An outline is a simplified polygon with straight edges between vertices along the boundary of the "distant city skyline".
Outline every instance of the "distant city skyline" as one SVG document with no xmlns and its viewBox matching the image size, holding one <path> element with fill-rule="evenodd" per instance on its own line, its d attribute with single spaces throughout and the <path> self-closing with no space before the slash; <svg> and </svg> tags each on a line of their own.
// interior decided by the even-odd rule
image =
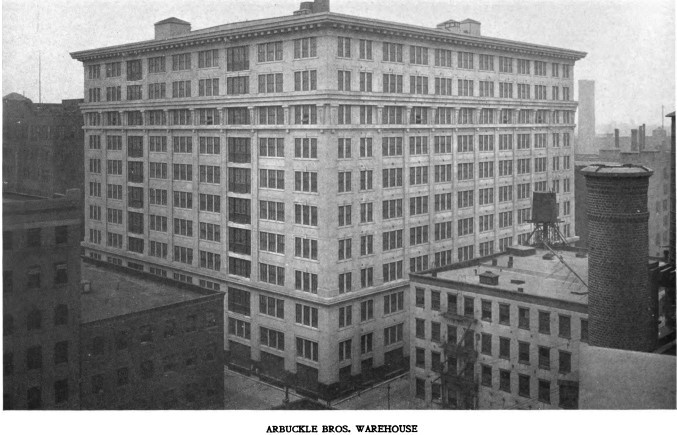
<svg viewBox="0 0 677 435">
<path fill-rule="evenodd" d="M 482 23 L 482 35 L 584 51 L 588 53 L 586 58 L 578 62 L 575 70 L 576 92 L 578 79 L 596 81 L 596 123 L 598 130 L 612 123 L 661 124 L 661 104 L 667 113 L 675 110 L 675 6 L 672 0 L 628 1 L 581 1 L 530 0 L 482 1 L 459 0 L 452 3 L 437 1 L 420 1 L 415 9 L 405 0 L 378 1 L 334 0 L 330 3 L 332 12 L 431 27 L 447 19 L 474 18 Z M 68 54 L 73 51 L 153 39 L 153 23 L 174 16 L 190 22 L 195 30 L 231 22 L 289 15 L 299 7 L 300 0 L 265 1 L 205 0 L 197 9 L 192 1 L 149 1 L 35 0 L 29 1 L 7 0 L 3 2 L 3 95 L 16 91 L 38 103 L 38 56 L 42 64 L 42 102 L 59 102 L 63 99 L 83 97 L 83 73 L 81 65 Z"/>
</svg>

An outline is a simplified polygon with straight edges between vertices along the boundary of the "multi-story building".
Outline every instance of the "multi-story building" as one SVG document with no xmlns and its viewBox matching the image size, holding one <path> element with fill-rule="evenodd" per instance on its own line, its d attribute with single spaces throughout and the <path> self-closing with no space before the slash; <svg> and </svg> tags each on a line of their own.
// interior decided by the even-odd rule
<svg viewBox="0 0 677 435">
<path fill-rule="evenodd" d="M 78 105 L 84 100 L 63 100 L 61 104 L 34 103 L 29 99 L 16 93 L 11 93 L 3 97 L 3 178 L 4 188 L 16 192 L 46 197 L 51 197 L 55 194 L 63 194 L 69 189 L 76 188 L 82 190 L 84 179 L 83 119 Z"/>
<path fill-rule="evenodd" d="M 3 192 L 3 409 L 77 409 L 79 405 L 78 383 L 79 377 L 80 265 L 81 193 L 77 190 L 69 190 L 65 197 L 49 199 Z"/>
<path fill-rule="evenodd" d="M 663 258 L 669 249 L 671 224 L 670 223 L 671 166 L 669 139 L 666 135 L 654 130 L 654 136 L 646 136 L 641 126 L 636 130 L 632 130 L 631 137 L 616 136 L 603 143 L 599 153 L 594 155 L 575 155 L 575 204 L 576 210 L 575 217 L 577 234 L 580 238 L 578 246 L 587 248 L 589 239 L 588 231 L 586 195 L 587 191 L 585 178 L 580 171 L 588 165 L 597 162 L 615 163 L 641 165 L 653 170 L 654 174 L 649 180 L 648 200 L 649 204 L 649 256 Z"/>
<path fill-rule="evenodd" d="M 81 409 L 224 409 L 223 338 L 223 293 L 183 284 L 146 279 L 116 270 L 122 268 L 104 263 L 90 261 L 83 263 L 84 292 L 82 296 L 82 315 L 80 356 L 81 370 Z"/>
<path fill-rule="evenodd" d="M 225 343 L 231 363 L 255 368 L 267 376 L 289 379 L 294 372 L 299 387 L 329 398 L 351 384 L 354 376 L 386 374 L 406 365 L 408 349 L 408 273 L 498 252 L 528 236 L 532 189 L 559 191 L 564 234 L 573 236 L 573 134 L 576 103 L 572 100 L 574 62 L 586 55 L 581 52 L 481 36 L 478 21 L 446 21 L 435 29 L 330 13 L 328 1 L 316 0 L 291 16 L 244 22 L 191 31 L 189 23 L 173 18 L 156 23 L 155 40 L 73 53 L 84 65 L 86 102 L 81 106 L 85 117 L 86 202 L 95 212 L 87 220 L 85 254 L 185 282 L 227 291 L 228 336 Z"/>
<path fill-rule="evenodd" d="M 587 289 L 587 259 L 571 251 L 560 251 L 561 261 L 547 250 L 521 246 L 510 248 L 506 254 L 499 254 L 432 271 L 410 275 L 412 296 L 410 307 L 412 336 L 410 340 L 412 360 L 410 375 L 411 394 L 431 407 L 474 409 L 569 409 L 577 407 L 579 372 L 579 349 L 587 343 L 588 302 Z"/>
</svg>

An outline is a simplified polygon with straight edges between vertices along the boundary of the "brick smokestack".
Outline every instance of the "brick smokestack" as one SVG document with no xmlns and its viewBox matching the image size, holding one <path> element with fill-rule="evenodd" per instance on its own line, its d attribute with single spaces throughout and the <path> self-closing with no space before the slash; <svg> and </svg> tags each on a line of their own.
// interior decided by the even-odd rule
<svg viewBox="0 0 677 435">
<path fill-rule="evenodd" d="M 648 222 L 649 214 L 647 206 L 649 178 L 654 172 L 649 169 L 633 165 L 621 166 L 592 165 L 582 170 L 587 186 L 587 211 L 589 238 L 589 339 L 592 346 L 649 352 L 654 350 L 657 337 L 657 299 L 652 293 L 648 284 Z"/>
</svg>

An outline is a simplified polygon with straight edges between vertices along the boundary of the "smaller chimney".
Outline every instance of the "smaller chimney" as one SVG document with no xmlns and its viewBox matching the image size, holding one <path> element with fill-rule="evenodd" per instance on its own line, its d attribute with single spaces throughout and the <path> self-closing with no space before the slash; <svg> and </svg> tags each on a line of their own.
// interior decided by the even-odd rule
<svg viewBox="0 0 677 435">
<path fill-rule="evenodd" d="M 307 1 L 301 2 L 299 10 L 294 11 L 293 15 L 304 15 L 313 13 L 330 12 L 330 0 L 315 0 L 313 1 Z"/>
<path fill-rule="evenodd" d="M 644 151 L 646 146 L 646 126 L 644 123 L 640 128 L 639 148 L 640 151 Z"/>
<path fill-rule="evenodd" d="M 508 260 L 507 268 L 508 266 L 508 268 L 512 268 L 513 266 L 513 256 L 510 256 Z"/>
<path fill-rule="evenodd" d="M 161 40 L 189 34 L 191 30 L 191 23 L 173 17 L 155 23 L 155 40 Z"/>
<path fill-rule="evenodd" d="M 614 144 L 616 149 L 618 149 L 620 148 L 620 144 L 619 129 L 614 129 Z"/>
</svg>

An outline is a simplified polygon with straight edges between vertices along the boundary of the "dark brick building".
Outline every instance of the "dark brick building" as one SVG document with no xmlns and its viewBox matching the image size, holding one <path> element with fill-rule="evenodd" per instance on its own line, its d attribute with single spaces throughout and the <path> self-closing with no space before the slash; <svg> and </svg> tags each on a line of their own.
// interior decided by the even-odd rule
<svg viewBox="0 0 677 435">
<path fill-rule="evenodd" d="M 80 191 L 72 190 L 63 198 L 49 199 L 3 192 L 3 409 L 77 409 L 79 405 L 78 384 L 79 373 L 80 271 L 79 248 L 81 221 Z"/>
<path fill-rule="evenodd" d="M 158 279 L 150 280 L 133 271 L 118 272 L 116 266 L 91 263 L 88 259 L 83 265 L 84 292 L 82 298 L 81 353 L 81 368 L 82 372 L 81 397 L 82 409 L 224 409 L 223 387 L 224 293 L 187 285 L 180 286 L 175 283 Z"/>
<path fill-rule="evenodd" d="M 84 147 L 83 119 L 79 107 L 82 99 L 63 100 L 61 104 L 36 104 L 27 98 L 15 93 L 11 93 L 3 97 L 3 179 L 4 189 L 22 193 L 50 197 L 57 193 L 62 193 L 71 188 L 83 189 L 84 181 Z"/>
</svg>

